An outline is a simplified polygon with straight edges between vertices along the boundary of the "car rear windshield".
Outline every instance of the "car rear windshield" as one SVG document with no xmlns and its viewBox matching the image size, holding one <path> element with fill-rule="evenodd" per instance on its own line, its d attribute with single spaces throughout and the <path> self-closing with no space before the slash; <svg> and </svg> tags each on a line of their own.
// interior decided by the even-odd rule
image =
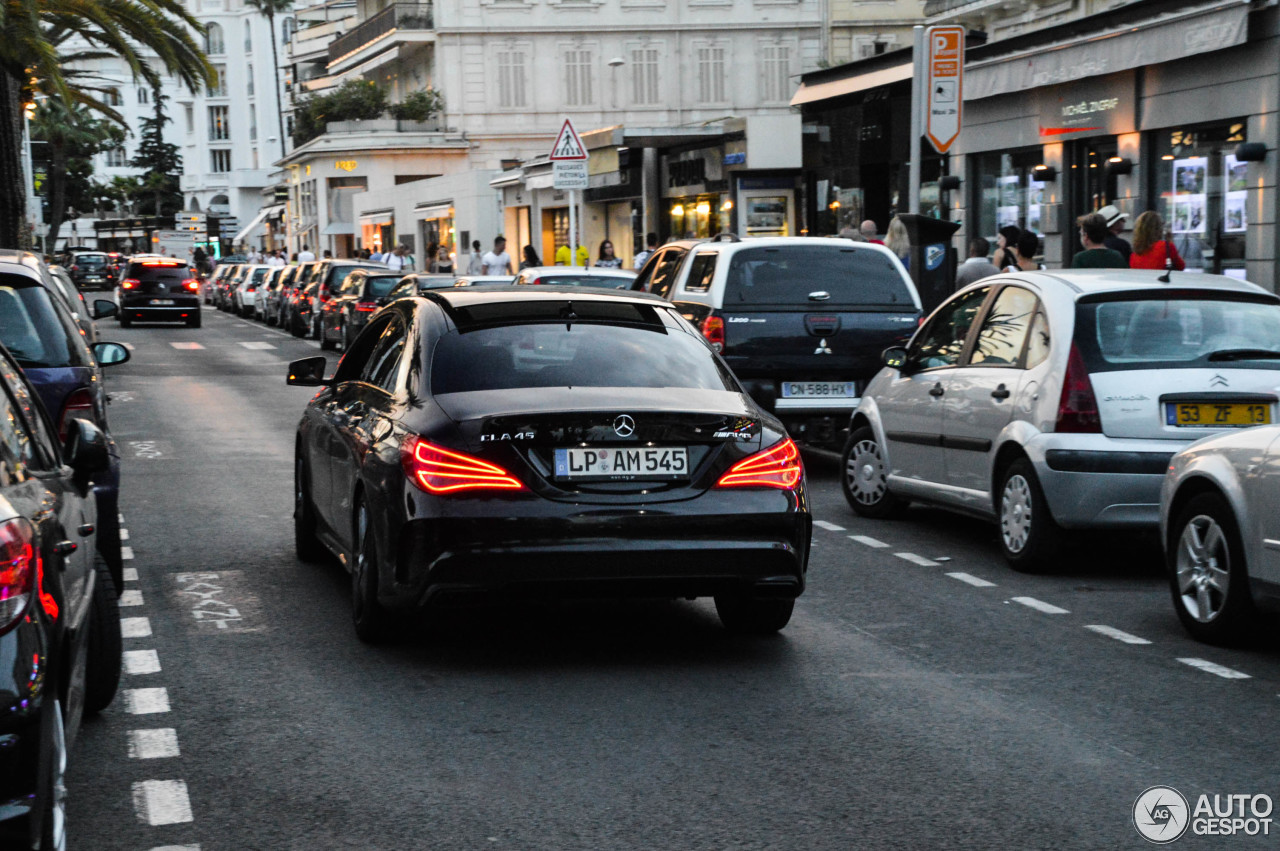
<svg viewBox="0 0 1280 851">
<path fill-rule="evenodd" d="M 1092 371 L 1199 366 L 1229 363 L 1233 366 L 1280 368 L 1280 303 L 1269 297 L 1236 297 L 1229 294 L 1160 292 L 1121 299 L 1078 303 L 1075 341 Z"/>
<path fill-rule="evenodd" d="M 356 269 L 365 269 L 377 272 L 386 272 L 388 267 L 381 264 L 333 264 L 329 266 L 325 281 L 326 288 L 336 289 L 335 285 Z"/>
<path fill-rule="evenodd" d="M 83 269 L 100 269 L 108 264 L 108 257 L 104 254 L 81 254 L 74 257 L 74 264 Z"/>
<path fill-rule="evenodd" d="M 0 274 L 0 343 L 6 346 L 20 365 L 29 368 L 87 366 L 86 349 L 72 347 L 70 333 L 57 313 L 49 292 L 34 281 L 18 275 Z"/>
<path fill-rule="evenodd" d="M 401 276 L 397 275 L 379 275 L 377 276 L 371 276 L 367 279 L 366 296 L 372 298 L 380 298 L 388 295 L 395 286 L 401 280 Z"/>
<path fill-rule="evenodd" d="M 837 307 L 915 311 L 915 303 L 899 267 L 891 257 L 879 251 L 816 243 L 812 245 L 750 248 L 734 252 L 727 273 L 724 309 L 729 310 L 749 306 L 830 310 Z"/>
<path fill-rule="evenodd" d="M 549 286 L 576 286 L 599 287 L 614 289 L 627 289 L 630 285 L 630 279 L 619 276 L 558 274 L 539 276 L 530 282 L 534 284 Z"/>
<path fill-rule="evenodd" d="M 431 392 L 436 395 L 467 391 L 554 387 L 611 387 L 686 388 L 733 391 L 738 389 L 731 376 L 717 361 L 705 343 L 675 324 L 625 325 L 594 322 L 551 322 L 480 327 L 469 331 L 453 331 L 443 336 L 435 347 L 431 367 Z"/>
</svg>

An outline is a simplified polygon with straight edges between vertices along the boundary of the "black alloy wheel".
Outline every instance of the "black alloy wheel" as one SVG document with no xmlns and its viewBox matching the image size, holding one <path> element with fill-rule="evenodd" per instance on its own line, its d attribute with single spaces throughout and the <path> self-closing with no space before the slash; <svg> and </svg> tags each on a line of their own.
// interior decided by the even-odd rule
<svg viewBox="0 0 1280 851">
<path fill-rule="evenodd" d="M 111 704 L 117 691 L 121 675 L 122 655 L 122 639 L 120 617 L 116 591 L 107 562 L 100 553 L 95 553 L 96 580 L 91 605 L 84 704 L 86 713 L 97 714 Z"/>
<path fill-rule="evenodd" d="M 326 550 L 319 540 L 316 531 L 316 522 L 309 495 L 309 479 L 300 450 L 295 457 L 295 503 L 294 516 L 295 538 L 295 551 L 299 560 L 308 563 L 317 563 L 323 560 L 326 554 Z"/>
<path fill-rule="evenodd" d="M 352 608 L 353 622 L 357 636 L 361 641 L 372 644 L 383 643 L 392 635 L 391 615 L 377 602 L 378 576 L 378 557 L 369 515 L 365 502 L 361 499 L 356 511 L 356 557 L 352 565 Z"/>
<path fill-rule="evenodd" d="M 50 757 L 50 766 L 45 787 L 45 801 L 42 815 L 40 851 L 66 851 L 67 793 L 65 777 L 67 765 L 67 749 L 66 728 L 60 700 L 54 700 L 51 714 L 53 751 Z"/>
</svg>

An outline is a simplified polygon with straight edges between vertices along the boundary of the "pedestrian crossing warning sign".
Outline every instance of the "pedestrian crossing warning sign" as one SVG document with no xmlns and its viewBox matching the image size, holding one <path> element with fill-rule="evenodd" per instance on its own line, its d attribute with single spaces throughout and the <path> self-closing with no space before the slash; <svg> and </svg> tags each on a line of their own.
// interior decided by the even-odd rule
<svg viewBox="0 0 1280 851">
<path fill-rule="evenodd" d="M 586 160 L 588 156 L 585 147 L 570 120 L 566 118 L 549 156 L 550 161 Z"/>
</svg>

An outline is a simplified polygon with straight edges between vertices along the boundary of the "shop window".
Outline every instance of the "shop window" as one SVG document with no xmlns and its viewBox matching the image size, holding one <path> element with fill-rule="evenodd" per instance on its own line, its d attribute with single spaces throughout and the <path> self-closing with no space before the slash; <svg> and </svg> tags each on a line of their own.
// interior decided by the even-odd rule
<svg viewBox="0 0 1280 851">
<path fill-rule="evenodd" d="M 976 174 L 978 223 L 977 234 L 985 237 L 994 245 L 1000 228 L 1011 225 L 1043 235 L 1041 216 L 1043 210 L 1045 183 L 1034 178 L 1033 168 L 1043 160 L 1040 148 L 1020 152 L 983 154 L 977 158 Z"/>
</svg>

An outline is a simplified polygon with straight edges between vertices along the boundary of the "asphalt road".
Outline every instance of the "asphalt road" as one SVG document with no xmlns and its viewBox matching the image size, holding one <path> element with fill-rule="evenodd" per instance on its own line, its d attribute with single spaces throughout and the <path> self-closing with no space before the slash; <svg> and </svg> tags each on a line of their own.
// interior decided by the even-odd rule
<svg viewBox="0 0 1280 851">
<path fill-rule="evenodd" d="M 134 360 L 109 372 L 111 426 L 125 456 L 121 503 L 132 555 L 124 608 L 128 672 L 114 705 L 82 728 L 69 771 L 71 848 L 80 849 L 678 849 L 1142 848 L 1130 811 L 1142 790 L 1164 783 L 1186 794 L 1280 794 L 1275 765 L 1280 643 L 1224 650 L 1191 642 L 1174 617 L 1155 551 L 1144 541 L 1080 534 L 1068 566 L 1049 576 L 1020 576 L 1003 566 L 990 526 L 921 507 L 894 523 L 858 520 L 844 504 L 832 456 L 806 454 L 817 520 L 808 586 L 790 626 L 776 638 L 744 640 L 722 632 L 710 603 L 595 603 L 494 608 L 444 614 L 401 645 L 373 649 L 358 642 L 349 622 L 349 582 L 340 567 L 299 564 L 292 552 L 291 504 L 293 433 L 309 391 L 284 385 L 285 363 L 318 352 L 316 344 L 207 309 L 204 329 L 106 324 L 103 338 L 131 344 Z M 1278 839 L 1186 835 L 1177 848 L 1276 847 Z"/>
</svg>

